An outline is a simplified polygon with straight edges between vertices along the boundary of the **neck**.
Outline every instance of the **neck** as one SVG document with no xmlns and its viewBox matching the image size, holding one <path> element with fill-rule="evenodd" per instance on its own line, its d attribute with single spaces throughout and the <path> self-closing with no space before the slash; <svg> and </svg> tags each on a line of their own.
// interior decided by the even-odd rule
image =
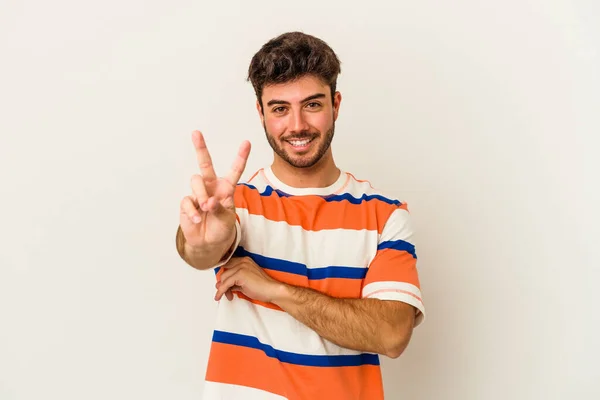
<svg viewBox="0 0 600 400">
<path fill-rule="evenodd" d="M 340 172 L 333 159 L 331 152 L 330 150 L 318 163 L 311 167 L 305 168 L 298 168 L 291 165 L 276 155 L 274 161 L 271 167 L 273 172 L 278 179 L 289 186 L 297 188 L 320 188 L 332 185 L 339 178 Z"/>
</svg>

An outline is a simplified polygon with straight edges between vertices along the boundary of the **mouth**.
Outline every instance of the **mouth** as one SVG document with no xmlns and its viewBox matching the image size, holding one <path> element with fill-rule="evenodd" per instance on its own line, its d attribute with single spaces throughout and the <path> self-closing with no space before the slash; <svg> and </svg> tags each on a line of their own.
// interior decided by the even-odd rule
<svg viewBox="0 0 600 400">
<path fill-rule="evenodd" d="M 289 144 L 294 150 L 299 151 L 304 151 L 308 150 L 311 144 L 314 140 L 316 138 L 305 138 L 301 139 L 293 139 L 285 140 L 285 142 Z"/>
</svg>

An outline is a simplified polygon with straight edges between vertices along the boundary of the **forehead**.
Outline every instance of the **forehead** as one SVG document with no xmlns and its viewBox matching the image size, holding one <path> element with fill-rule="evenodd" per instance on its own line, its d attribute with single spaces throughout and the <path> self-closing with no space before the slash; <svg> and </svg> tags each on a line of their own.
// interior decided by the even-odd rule
<svg viewBox="0 0 600 400">
<path fill-rule="evenodd" d="M 311 76 L 304 76 L 300 78 L 289 82 L 268 85 L 263 88 L 262 99 L 265 104 L 272 100 L 281 100 L 293 103 L 300 102 L 307 97 L 318 93 L 322 93 L 329 97 L 330 95 L 329 86 L 317 77 Z"/>
</svg>

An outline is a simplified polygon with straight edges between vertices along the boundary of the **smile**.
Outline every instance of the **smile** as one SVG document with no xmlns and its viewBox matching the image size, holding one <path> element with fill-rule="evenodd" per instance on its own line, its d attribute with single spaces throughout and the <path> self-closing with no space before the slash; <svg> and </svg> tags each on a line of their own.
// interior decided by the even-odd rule
<svg viewBox="0 0 600 400">
<path fill-rule="evenodd" d="M 314 140 L 315 139 L 303 139 L 301 140 L 288 140 L 287 142 L 291 144 L 292 146 L 297 147 L 304 147 Z"/>
</svg>

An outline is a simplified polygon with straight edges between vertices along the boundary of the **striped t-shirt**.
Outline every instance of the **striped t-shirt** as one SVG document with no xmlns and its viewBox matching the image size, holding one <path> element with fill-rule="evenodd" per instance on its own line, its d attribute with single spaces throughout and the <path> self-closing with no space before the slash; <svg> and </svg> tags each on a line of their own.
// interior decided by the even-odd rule
<svg viewBox="0 0 600 400">
<path fill-rule="evenodd" d="M 333 297 L 356 298 L 373 298 L 406 302 L 418 309 L 416 323 L 421 323 L 424 317 L 411 224 L 406 204 L 384 196 L 365 181 L 358 180 L 351 174 L 343 172 L 335 183 L 325 188 L 295 188 L 287 186 L 277 179 L 270 168 L 260 169 L 247 183 L 238 184 L 235 195 L 238 237 L 234 256 L 249 256 L 272 277 L 289 284 L 312 288 Z M 378 355 L 343 348 L 327 340 L 273 304 L 257 302 L 236 292 L 232 302 L 223 297 L 219 304 L 205 379 L 204 400 L 280 400 L 315 399 L 338 400 L 383 400 L 383 388 Z M 214 270 L 219 274 L 219 266 Z"/>
</svg>

